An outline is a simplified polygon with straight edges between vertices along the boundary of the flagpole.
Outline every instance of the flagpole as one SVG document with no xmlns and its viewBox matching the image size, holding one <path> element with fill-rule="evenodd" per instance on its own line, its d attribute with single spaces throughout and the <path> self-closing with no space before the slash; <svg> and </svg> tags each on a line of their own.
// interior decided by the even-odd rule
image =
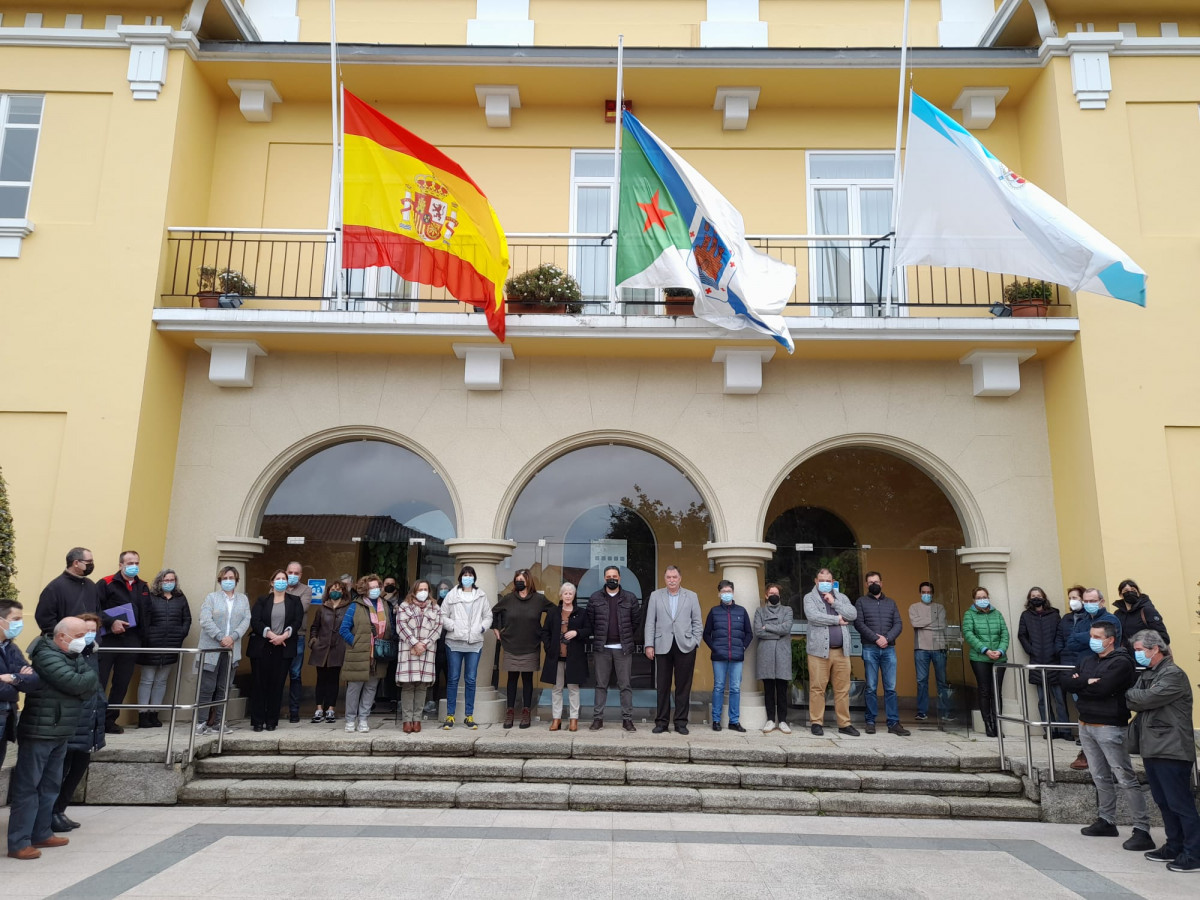
<svg viewBox="0 0 1200 900">
<path fill-rule="evenodd" d="M 614 148 L 614 157 L 615 177 L 611 211 L 612 236 L 611 241 L 609 267 L 610 294 L 609 303 L 609 314 L 616 314 L 618 310 L 618 290 L 616 286 L 617 234 L 619 220 L 621 171 L 621 152 L 623 117 L 623 34 L 618 36 L 617 57 L 617 73 Z"/>
<path fill-rule="evenodd" d="M 345 308 L 345 288 L 342 269 L 343 253 L 343 211 L 344 171 L 342 161 L 341 146 L 344 123 L 338 79 L 338 55 L 336 29 L 336 0 L 330 0 L 330 61 L 332 141 L 331 199 L 330 203 L 329 226 L 334 231 L 333 264 L 333 277 L 338 310 Z"/>
<path fill-rule="evenodd" d="M 894 155 L 893 194 L 891 217 L 891 234 L 888 245 L 888 264 L 886 268 L 887 275 L 884 299 L 884 315 L 889 318 L 892 314 L 892 287 L 896 249 L 896 230 L 899 212 L 901 189 L 901 151 L 905 103 L 905 85 L 907 74 L 907 53 L 911 0 L 905 0 L 902 31 Z"/>
</svg>

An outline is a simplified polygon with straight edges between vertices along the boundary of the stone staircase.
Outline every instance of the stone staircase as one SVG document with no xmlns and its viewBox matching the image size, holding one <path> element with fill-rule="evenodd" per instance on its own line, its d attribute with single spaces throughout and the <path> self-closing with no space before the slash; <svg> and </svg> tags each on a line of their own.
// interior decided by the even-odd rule
<svg viewBox="0 0 1200 900">
<path fill-rule="evenodd" d="M 478 731 L 429 729 L 417 735 L 404 735 L 390 723 L 367 734 L 346 734 L 336 727 L 294 726 L 271 733 L 236 732 L 227 737 L 223 755 L 197 758 L 192 776 L 179 790 L 178 802 L 191 805 L 276 806 L 436 807 L 841 815 L 1039 820 L 1039 804 L 1027 798 L 1021 778 L 999 771 L 994 743 L 954 743 L 941 737 L 913 740 L 884 735 L 838 740 L 797 732 L 793 736 L 696 732 L 691 736 L 622 733 L 610 725 L 604 732 L 553 733 L 485 726 Z"/>
</svg>

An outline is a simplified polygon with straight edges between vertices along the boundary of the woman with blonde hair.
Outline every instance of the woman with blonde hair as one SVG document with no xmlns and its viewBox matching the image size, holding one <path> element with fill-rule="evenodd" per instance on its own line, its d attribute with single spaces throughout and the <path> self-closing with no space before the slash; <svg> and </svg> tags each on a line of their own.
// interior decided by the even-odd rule
<svg viewBox="0 0 1200 900">
<path fill-rule="evenodd" d="M 546 617 L 542 635 L 545 652 L 545 661 L 540 678 L 544 683 L 553 684 L 551 705 L 552 721 L 549 730 L 560 731 L 563 706 L 563 688 L 567 686 L 569 697 L 569 716 L 568 731 L 577 732 L 580 703 L 580 684 L 586 679 L 588 672 L 586 653 L 587 642 L 592 639 L 592 631 L 586 626 L 587 618 L 585 612 L 576 605 L 576 587 L 570 583 L 564 583 L 559 590 L 559 603 Z"/>
<path fill-rule="evenodd" d="M 398 647 L 396 678 L 401 690 L 400 706 L 404 733 L 419 733 L 421 729 L 422 704 L 427 686 L 436 679 L 436 643 L 442 631 L 442 615 L 431 594 L 429 581 L 422 579 L 414 582 L 396 614 L 396 628 Z"/>
</svg>

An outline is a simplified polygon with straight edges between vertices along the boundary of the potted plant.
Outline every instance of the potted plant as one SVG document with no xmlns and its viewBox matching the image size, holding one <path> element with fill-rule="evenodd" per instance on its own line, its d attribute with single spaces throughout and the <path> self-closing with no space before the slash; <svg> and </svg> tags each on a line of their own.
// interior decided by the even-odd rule
<svg viewBox="0 0 1200 900">
<path fill-rule="evenodd" d="M 688 288 L 671 287 L 662 289 L 666 316 L 690 316 L 694 314 L 694 292 Z"/>
<path fill-rule="evenodd" d="M 255 285 L 249 281 L 239 272 L 229 267 L 219 269 L 215 266 L 200 266 L 197 271 L 197 285 L 198 291 L 195 296 L 201 308 L 238 308 L 241 304 L 240 297 L 251 297 L 255 295 Z"/>
<path fill-rule="evenodd" d="M 1047 306 L 1053 295 L 1053 287 L 1049 282 L 1038 280 L 1014 281 L 1004 286 L 1003 294 L 1005 302 L 1012 311 L 1013 317 L 1045 317 L 1048 311 Z"/>
<path fill-rule="evenodd" d="M 541 313 L 580 313 L 583 307 L 581 290 L 577 281 L 557 265 L 545 263 L 535 268 L 510 278 L 506 282 L 507 311 L 514 314 Z"/>
</svg>

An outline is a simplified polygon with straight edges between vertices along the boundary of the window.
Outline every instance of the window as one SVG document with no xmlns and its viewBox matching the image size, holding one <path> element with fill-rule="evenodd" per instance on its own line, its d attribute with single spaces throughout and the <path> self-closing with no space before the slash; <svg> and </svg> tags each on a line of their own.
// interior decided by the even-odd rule
<svg viewBox="0 0 1200 900">
<path fill-rule="evenodd" d="M 846 152 L 808 153 L 809 233 L 819 235 L 881 237 L 891 230 L 894 154 L 888 152 Z M 812 314 L 824 316 L 882 316 L 887 262 L 886 241 L 872 247 L 868 241 L 843 241 L 815 242 L 810 257 L 810 296 L 816 305 Z M 897 298 L 897 281 L 893 278 L 892 297 Z"/>
<path fill-rule="evenodd" d="M 0 94 L 0 219 L 26 219 L 43 108 L 43 97 L 38 95 Z"/>
<path fill-rule="evenodd" d="M 412 300 L 416 299 L 417 284 L 406 281 L 389 267 L 372 267 L 365 269 L 345 269 L 344 273 L 346 278 L 345 295 L 347 299 L 347 308 L 352 311 L 385 312 L 408 312 L 413 310 Z"/>
</svg>

